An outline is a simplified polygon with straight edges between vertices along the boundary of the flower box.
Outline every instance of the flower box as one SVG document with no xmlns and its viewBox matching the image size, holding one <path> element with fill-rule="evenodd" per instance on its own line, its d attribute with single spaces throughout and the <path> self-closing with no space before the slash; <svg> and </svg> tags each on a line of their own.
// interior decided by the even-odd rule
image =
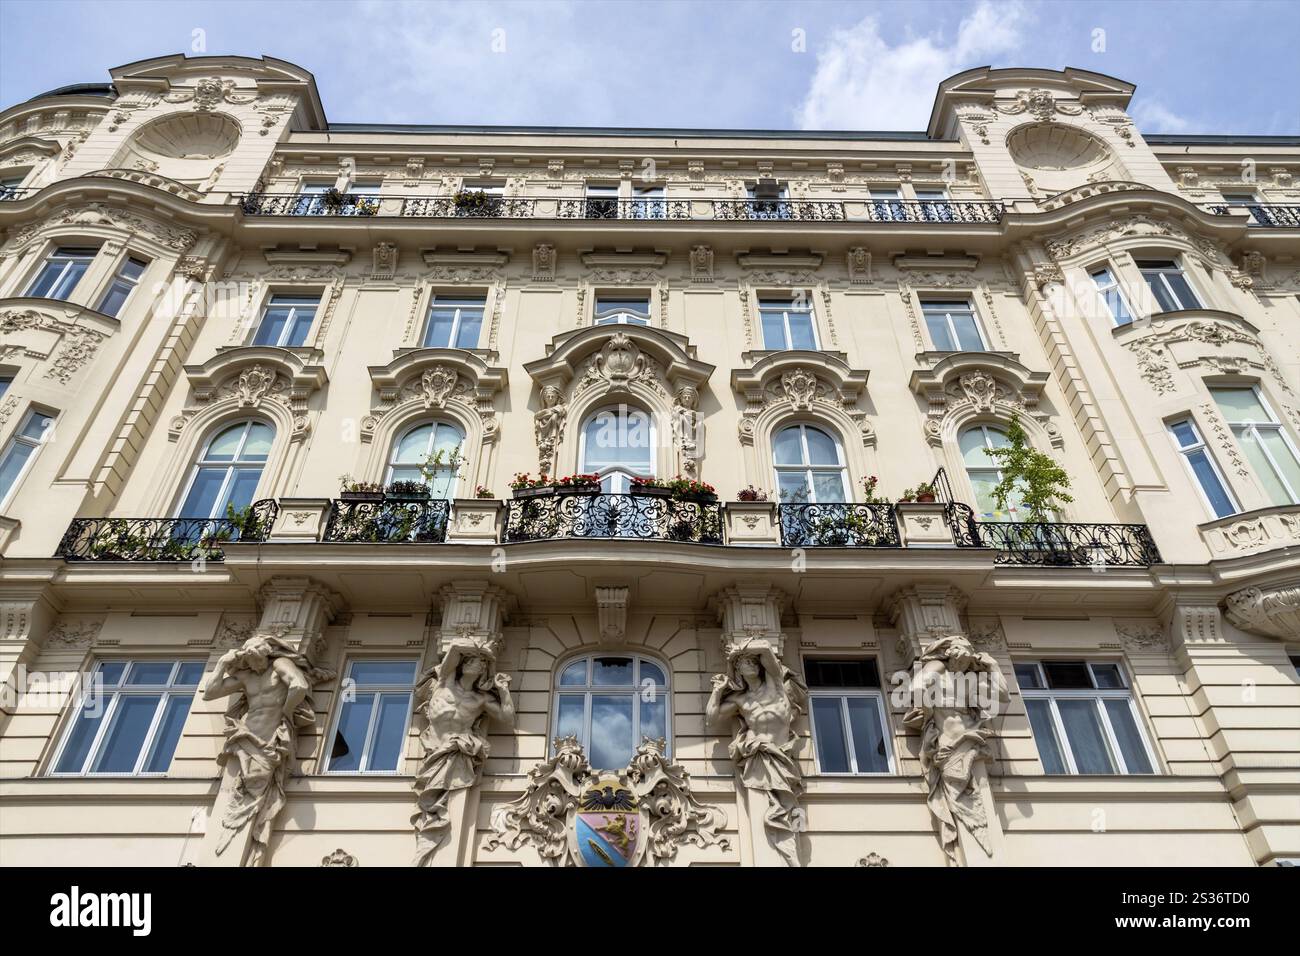
<svg viewBox="0 0 1300 956">
<path fill-rule="evenodd" d="M 550 496 L 554 495 L 557 489 L 550 485 L 539 487 L 513 489 L 512 494 L 513 498 L 518 499 L 527 499 Z"/>
<path fill-rule="evenodd" d="M 385 497 L 385 493 L 381 491 L 372 492 L 370 491 L 340 491 L 340 499 L 351 501 L 382 501 Z"/>
</svg>

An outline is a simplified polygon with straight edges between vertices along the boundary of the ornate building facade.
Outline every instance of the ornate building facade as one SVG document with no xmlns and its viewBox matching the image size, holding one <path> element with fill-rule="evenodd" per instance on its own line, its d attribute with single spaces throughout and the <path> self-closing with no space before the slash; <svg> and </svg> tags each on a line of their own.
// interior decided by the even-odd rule
<svg viewBox="0 0 1300 956">
<path fill-rule="evenodd" d="M 943 82 L 924 133 L 409 127 L 328 124 L 311 74 L 279 59 L 166 56 L 111 70 L 111 83 L 58 90 L 0 112 L 0 863 L 134 865 L 1266 865 L 1300 856 L 1300 137 L 1142 136 L 1129 118 L 1132 84 L 1082 70 L 974 69 Z M 1017 434 L 1070 481 L 1047 508 L 996 493 Z"/>
</svg>

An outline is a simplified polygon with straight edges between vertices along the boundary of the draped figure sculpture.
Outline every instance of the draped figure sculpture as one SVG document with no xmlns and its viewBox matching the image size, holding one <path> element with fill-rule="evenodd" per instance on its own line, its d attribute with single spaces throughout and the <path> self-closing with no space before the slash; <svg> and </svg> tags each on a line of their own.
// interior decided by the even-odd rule
<svg viewBox="0 0 1300 956">
<path fill-rule="evenodd" d="M 706 707 L 706 718 L 713 724 L 737 718 L 739 724 L 728 749 L 744 788 L 765 793 L 767 805 L 763 823 L 770 842 L 789 866 L 799 866 L 798 835 L 804 828 L 804 812 L 798 803 L 803 789 L 801 771 L 794 754 L 797 738 L 792 729 L 793 720 L 804 710 L 808 695 L 805 685 L 780 660 L 772 643 L 763 638 L 723 642 L 728 672 L 712 677 L 712 691 Z"/>
<path fill-rule="evenodd" d="M 991 759 L 992 722 L 1009 699 L 1006 683 L 999 666 L 991 655 L 976 650 L 965 636 L 949 635 L 930 642 L 915 661 L 911 687 L 912 705 L 904 717 L 904 726 L 921 731 L 920 761 L 928 783 L 927 804 L 939 830 L 939 840 L 951 866 L 957 864 L 958 828 L 961 824 L 984 851 L 992 856 L 984 798 L 976 778 L 976 765 Z"/>
<path fill-rule="evenodd" d="M 316 717 L 309 696 L 312 687 L 332 678 L 334 673 L 314 666 L 286 640 L 264 634 L 254 634 L 240 647 L 227 652 L 220 659 L 202 694 L 206 701 L 232 696 L 224 718 L 226 738 L 218 763 L 227 769 L 223 782 L 226 800 L 216 852 L 220 857 L 243 828 L 250 827 L 250 846 L 245 864 L 258 867 L 265 859 L 273 823 L 286 803 L 285 784 L 298 730 L 312 725 Z"/>
<path fill-rule="evenodd" d="M 466 637 L 453 640 L 439 663 L 422 676 L 415 693 L 415 709 L 426 723 L 419 737 L 424 749 L 414 784 L 419 808 L 412 818 L 417 838 L 415 866 L 427 866 L 450 830 L 449 803 L 454 792 L 477 785 L 489 754 L 488 724 L 491 719 L 513 728 L 515 715 L 508 675 L 493 672 L 501 641 Z"/>
</svg>

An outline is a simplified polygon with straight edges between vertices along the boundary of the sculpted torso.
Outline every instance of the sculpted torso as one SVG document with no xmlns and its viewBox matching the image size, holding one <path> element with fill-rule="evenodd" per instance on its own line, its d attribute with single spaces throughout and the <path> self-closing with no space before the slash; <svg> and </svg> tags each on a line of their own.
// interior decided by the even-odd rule
<svg viewBox="0 0 1300 956">
<path fill-rule="evenodd" d="M 732 698 L 739 708 L 741 717 L 750 736 L 781 744 L 789 734 L 791 715 L 790 703 L 784 692 L 769 681 L 765 682 L 738 693 Z"/>
</svg>

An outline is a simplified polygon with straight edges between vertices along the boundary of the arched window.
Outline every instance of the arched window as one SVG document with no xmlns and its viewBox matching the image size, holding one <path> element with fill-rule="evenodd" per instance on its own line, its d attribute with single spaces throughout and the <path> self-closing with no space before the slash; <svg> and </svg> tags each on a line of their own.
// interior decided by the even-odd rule
<svg viewBox="0 0 1300 956">
<path fill-rule="evenodd" d="M 670 739 L 669 716 L 669 686 L 665 666 L 651 659 L 631 654 L 598 654 L 579 658 L 564 665 L 557 673 L 553 737 L 575 736 L 581 742 L 594 769 L 619 770 L 626 767 L 642 737 Z"/>
<path fill-rule="evenodd" d="M 389 462 L 386 483 L 397 481 L 416 481 L 428 484 L 432 498 L 452 498 L 454 494 L 459 468 L 460 450 L 464 443 L 464 434 L 457 426 L 444 422 L 429 422 L 410 428 L 395 442 Z M 427 480 L 421 469 L 426 464 L 431 475 Z"/>
<path fill-rule="evenodd" d="M 839 442 L 829 434 L 814 426 L 801 424 L 787 427 L 776 434 L 773 445 L 773 456 L 779 500 L 784 503 L 826 503 L 845 502 L 848 497 L 848 483 L 843 452 Z"/>
<path fill-rule="evenodd" d="M 975 495 L 975 509 L 979 517 L 991 520 L 1013 521 L 1022 519 L 1015 500 L 1008 501 L 1009 510 L 1005 512 L 999 510 L 992 490 L 1003 478 L 996 459 L 989 455 L 989 449 L 1007 447 L 1010 443 L 1004 431 L 992 426 L 980 424 L 966 428 L 959 434 L 959 443 L 967 475 Z"/>
<path fill-rule="evenodd" d="M 246 420 L 227 426 L 206 442 L 194 467 L 177 516 L 184 518 L 224 518 L 229 506 L 237 511 L 252 504 L 275 434 L 273 426 L 258 420 Z"/>
<path fill-rule="evenodd" d="M 592 415 L 583 427 L 581 439 L 581 473 L 599 475 L 602 493 L 628 493 L 631 479 L 637 476 L 647 477 L 653 475 L 654 428 L 650 415 L 639 409 L 622 405 L 615 408 L 604 409 Z"/>
</svg>

